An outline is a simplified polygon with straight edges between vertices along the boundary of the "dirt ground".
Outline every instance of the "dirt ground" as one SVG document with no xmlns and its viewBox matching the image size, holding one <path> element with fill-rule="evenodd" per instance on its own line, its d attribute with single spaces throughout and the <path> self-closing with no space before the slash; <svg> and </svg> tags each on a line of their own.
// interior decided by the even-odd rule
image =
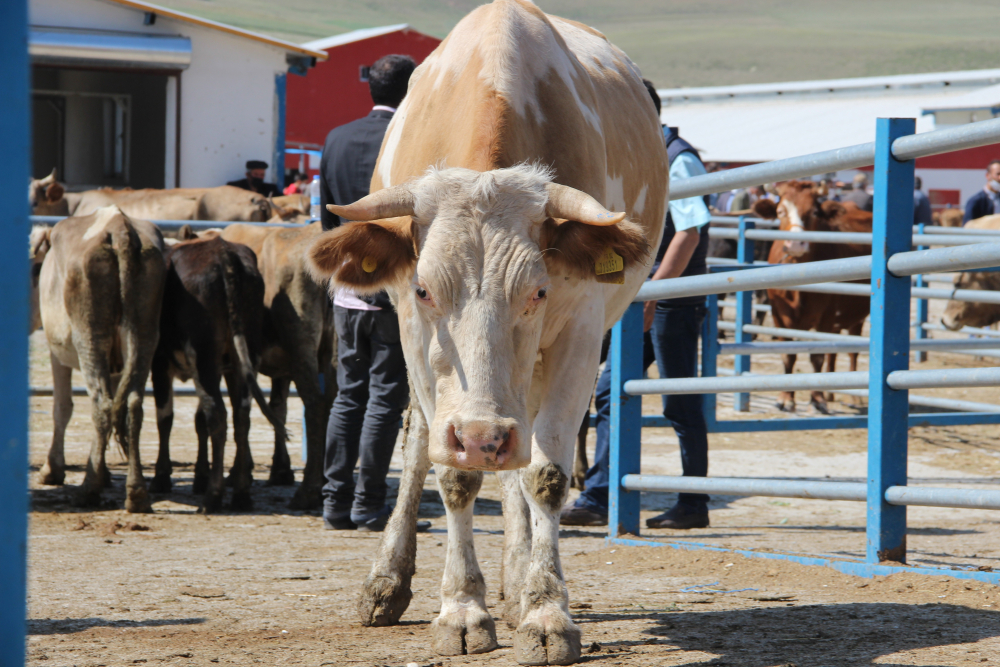
<svg viewBox="0 0 1000 667">
<path fill-rule="evenodd" d="M 251 439 L 255 462 L 254 512 L 202 516 L 190 488 L 194 461 L 193 399 L 177 399 L 174 432 L 175 492 L 154 498 L 155 515 L 126 515 L 122 510 L 125 467 L 118 451 L 109 453 L 114 484 L 104 511 L 79 511 L 68 505 L 68 492 L 81 481 L 91 435 L 88 400 L 79 397 L 67 437 L 67 487 L 40 487 L 33 481 L 30 545 L 29 660 L 31 665 L 92 667 L 142 664 L 189 665 L 513 665 L 512 630 L 497 620 L 500 648 L 486 655 L 443 658 L 432 654 L 429 625 L 437 612 L 445 530 L 444 512 L 430 475 L 420 514 L 432 521 L 432 532 L 419 536 L 414 598 L 399 627 L 362 628 L 354 608 L 379 536 L 323 530 L 320 516 L 286 509 L 293 489 L 265 486 L 273 435 L 255 407 Z M 903 574 L 866 580 L 823 568 L 716 552 L 607 545 L 602 529 L 563 530 L 560 545 L 574 618 L 583 630 L 584 662 L 600 665 L 698 665 L 754 667 L 889 665 L 1000 665 L 1000 587 L 950 578 Z M 864 505 L 859 503 L 722 496 L 711 500 L 711 528 L 689 531 L 644 531 L 643 537 L 733 548 L 853 557 L 864 555 Z M 863 481 L 865 474 L 865 432 L 847 431 L 710 435 L 711 475 Z M 975 487 L 1000 483 L 1000 430 L 995 425 L 910 430 L 910 483 Z M 1000 566 L 1000 512 L 909 508 L 909 563 L 970 569 Z M 476 505 L 476 546 L 490 591 L 488 601 L 497 614 L 502 525 L 497 478 L 488 476 Z M 671 429 L 646 429 L 643 434 L 643 473 L 679 474 L 678 444 Z M 31 464 L 38 471 L 51 435 L 51 398 L 32 398 Z M 152 402 L 147 397 L 141 454 L 148 479 L 158 444 Z M 753 395 L 751 414 L 734 414 L 726 397 L 720 397 L 719 418 L 775 416 L 772 395 Z M 32 385 L 50 385 L 44 339 L 35 333 L 32 343 Z M 1000 388 L 919 392 L 1000 404 Z M 934 355 L 922 367 L 993 365 L 967 356 Z M 672 505 L 673 494 L 644 494 L 643 519 Z M 301 404 L 293 399 L 289 412 L 298 473 Z M 864 414 L 864 407 L 847 397 L 831 405 L 838 414 Z M 777 372 L 776 359 L 754 364 L 763 372 Z M 390 478 L 395 489 L 400 460 L 398 448 Z M 646 397 L 646 412 L 658 412 L 658 399 Z M 799 394 L 800 413 L 810 414 L 805 394 Z"/>
</svg>

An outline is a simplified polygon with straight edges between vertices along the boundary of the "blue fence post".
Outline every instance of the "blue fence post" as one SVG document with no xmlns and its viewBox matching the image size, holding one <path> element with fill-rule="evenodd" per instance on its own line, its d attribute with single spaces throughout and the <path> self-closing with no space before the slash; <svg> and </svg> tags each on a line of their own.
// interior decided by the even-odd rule
<svg viewBox="0 0 1000 667">
<path fill-rule="evenodd" d="M 866 562 L 873 564 L 884 561 L 905 562 L 906 542 L 906 506 L 890 506 L 885 500 L 885 491 L 889 486 L 907 485 L 908 392 L 889 389 L 886 380 L 889 373 L 909 367 L 909 329 L 911 282 L 909 277 L 895 277 L 887 270 L 887 261 L 893 254 L 911 250 L 913 226 L 914 161 L 900 162 L 892 156 L 891 145 L 896 138 L 914 133 L 916 120 L 879 118 L 877 124 L 874 175 L 874 205 L 871 283 L 872 287 L 869 368 L 867 530 Z"/>
<path fill-rule="evenodd" d="M 621 389 L 627 380 L 642 378 L 643 334 L 643 303 L 633 303 L 612 329 L 612 338 L 608 361 L 612 364 L 611 379 L 610 450 L 609 517 L 609 537 L 618 537 L 626 534 L 639 535 L 640 491 L 625 491 L 621 486 L 622 477 L 627 474 L 639 474 L 641 461 L 641 436 L 642 396 L 627 396 Z"/>
<path fill-rule="evenodd" d="M 19 666 L 25 663 L 26 569 L 28 495 L 27 487 L 28 459 L 27 431 L 28 421 L 28 345 L 29 268 L 25 251 L 29 230 L 27 202 L 23 195 L 12 197 L 3 210 L 3 228 L 11 242 L 0 246 L 0 281 L 7 297 L 0 301 L 0 397 L 4 408 L 0 423 L 0 666 Z M 5 3 L 4 19 L 0 22 L 0 86 L 6 98 L 0 110 L 0 182 L 19 185 L 26 183 L 30 172 L 29 80 L 27 3 L 22 0 Z"/>
<path fill-rule="evenodd" d="M 751 324 L 753 316 L 753 291 L 736 292 L 735 337 L 735 343 L 751 342 L 752 336 L 743 332 L 743 326 Z M 746 231 L 755 228 L 755 222 L 747 220 L 745 216 L 739 216 L 739 235 L 737 251 L 737 261 L 741 264 L 752 264 L 754 260 L 754 241 L 746 238 Z M 751 372 L 751 355 L 735 355 L 734 360 L 734 370 L 736 375 Z M 750 393 L 735 393 L 734 398 L 734 410 L 741 412 L 749 411 Z"/>
<path fill-rule="evenodd" d="M 706 299 L 706 313 L 702 328 L 702 344 L 701 373 L 702 377 L 717 377 L 717 359 L 719 351 L 718 332 L 718 295 L 708 295 Z M 708 432 L 713 432 L 717 421 L 717 395 L 713 393 L 703 395 L 703 403 L 706 423 Z"/>
<path fill-rule="evenodd" d="M 914 338 L 918 340 L 927 339 L 928 333 L 922 326 L 928 322 L 928 309 L 929 303 L 927 299 L 918 298 L 916 304 Z M 914 354 L 914 361 L 918 363 L 923 362 L 927 360 L 927 351 L 916 351 Z M 927 286 L 923 274 L 916 275 L 915 287 L 921 287 Z M 925 224 L 921 223 L 917 226 L 916 233 L 920 234 L 924 234 L 925 228 Z M 917 250 L 925 250 L 929 246 L 919 246 Z"/>
<path fill-rule="evenodd" d="M 275 133 L 275 142 L 273 155 L 275 184 L 279 192 L 283 192 L 285 185 L 284 181 L 285 173 L 285 150 L 286 128 L 286 85 L 287 75 L 283 73 L 275 74 L 275 98 L 277 115 Z"/>
</svg>

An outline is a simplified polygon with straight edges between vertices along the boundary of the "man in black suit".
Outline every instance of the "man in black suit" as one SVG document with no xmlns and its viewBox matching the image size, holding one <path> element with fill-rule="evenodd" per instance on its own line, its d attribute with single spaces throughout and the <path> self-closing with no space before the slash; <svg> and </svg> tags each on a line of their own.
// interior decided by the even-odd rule
<svg viewBox="0 0 1000 667">
<path fill-rule="evenodd" d="M 403 412 L 410 400 L 406 370 L 400 339 L 398 318 L 385 292 L 360 298 L 349 289 L 339 288 L 334 296 L 334 317 L 338 340 L 338 392 L 328 422 L 325 453 L 324 526 L 336 530 L 383 531 L 388 519 L 386 479 Z M 387 55 L 369 68 L 369 84 L 374 107 L 367 116 L 333 129 L 326 139 L 320 167 L 321 199 L 321 224 L 325 231 L 347 223 L 326 209 L 327 204 L 348 205 L 369 194 L 370 183 L 384 135 L 397 106 L 403 101 L 415 62 L 409 56 Z M 353 471 L 360 458 L 359 476 L 356 484 Z M 429 528 L 429 522 L 419 522 L 418 530 Z"/>
<path fill-rule="evenodd" d="M 268 166 L 266 162 L 258 160 L 249 160 L 246 164 L 246 178 L 226 183 L 228 185 L 251 191 L 256 192 L 266 197 L 273 196 L 277 196 L 281 194 L 276 185 L 272 183 L 263 182 Z"/>
<path fill-rule="evenodd" d="M 966 203 L 963 225 L 974 219 L 994 214 L 1000 214 L 1000 160 L 993 160 L 987 165 L 986 176 L 986 184 L 983 189 L 971 197 Z"/>
</svg>

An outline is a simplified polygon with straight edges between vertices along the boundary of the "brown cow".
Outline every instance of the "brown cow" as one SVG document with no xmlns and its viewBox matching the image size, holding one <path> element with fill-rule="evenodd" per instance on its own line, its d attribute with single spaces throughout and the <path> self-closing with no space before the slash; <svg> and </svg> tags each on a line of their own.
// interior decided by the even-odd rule
<svg viewBox="0 0 1000 667">
<path fill-rule="evenodd" d="M 35 254 L 41 264 L 38 283 L 40 315 L 50 349 L 53 375 L 55 425 L 51 450 L 39 476 L 44 484 L 62 484 L 65 473 L 63 450 L 65 429 L 72 413 L 71 374 L 74 367 L 83 372 L 91 400 L 95 434 L 84 480 L 73 502 L 82 506 L 99 506 L 101 491 L 108 477 L 105 459 L 106 445 L 113 429 L 128 458 L 125 509 L 130 512 L 150 512 L 151 508 L 141 470 L 139 445 L 144 389 L 159 335 L 158 327 L 165 274 L 161 233 L 147 221 L 132 220 L 113 205 L 86 216 L 71 217 L 61 221 L 39 239 Z"/>
<path fill-rule="evenodd" d="M 234 414 L 233 429 L 237 449 L 232 507 L 238 510 L 251 510 L 249 451 L 250 408 L 251 394 L 277 431 L 283 431 L 283 426 L 273 415 L 256 381 L 256 370 L 262 349 L 263 281 L 257 269 L 255 256 L 249 248 L 213 236 L 175 243 L 167 252 L 167 274 L 160 325 L 160 339 L 152 365 L 152 378 L 160 440 L 160 448 L 152 490 L 161 492 L 170 490 L 172 468 L 169 452 L 169 440 L 173 419 L 173 379 L 194 380 L 199 399 L 195 422 L 199 443 L 193 491 L 205 494 L 202 511 L 213 512 L 221 507 L 224 494 L 223 459 L 226 435 L 226 410 L 220 390 L 220 380 L 225 377 Z M 212 466 L 209 472 L 207 444 L 212 440 Z"/>
<path fill-rule="evenodd" d="M 963 209 L 953 208 L 932 212 L 932 219 L 934 224 L 946 227 L 962 227 L 964 216 Z"/>
<path fill-rule="evenodd" d="M 777 206 L 770 200 L 758 201 L 754 210 L 763 219 L 779 218 L 781 231 L 821 231 L 872 232 L 872 214 L 861 210 L 854 204 L 822 200 L 818 184 L 808 181 L 789 181 L 779 186 L 780 202 Z M 783 328 L 838 333 L 846 329 L 851 335 L 860 335 L 870 308 L 869 297 L 813 293 L 787 289 L 768 289 L 774 324 Z M 851 257 L 870 254 L 870 247 L 862 246 L 785 240 L 773 242 L 768 260 L 772 264 L 790 264 Z M 776 407 L 791 412 L 795 410 L 794 392 L 782 392 Z M 810 402 L 819 412 L 828 413 L 827 402 L 822 392 L 812 391 Z M 811 354 L 809 358 L 816 373 L 823 370 L 824 354 Z M 796 355 L 783 355 L 785 373 L 793 373 Z M 836 355 L 826 355 L 827 371 L 835 370 Z M 857 368 L 857 353 L 849 355 L 852 372 Z"/>
<path fill-rule="evenodd" d="M 988 326 L 1000 320 L 1000 305 L 994 304 L 966 302 L 950 300 L 947 304 L 941 321 L 942 325 L 951 330 L 958 330 L 964 326 L 981 327 Z M 959 273 L 954 280 L 955 289 L 1000 291 L 1000 272 L 992 271 L 972 271 Z M 1000 215 L 990 215 L 969 222 L 965 228 L 991 230 L 1000 230 Z"/>
<path fill-rule="evenodd" d="M 333 367 L 333 331 L 332 312 L 325 282 L 316 280 L 308 268 L 305 254 L 309 245 L 321 232 L 320 223 L 300 228 L 262 228 L 251 225 L 229 225 L 222 233 L 223 238 L 245 244 L 258 253 L 258 264 L 264 280 L 264 347 L 260 372 L 272 378 L 271 408 L 281 421 L 285 421 L 290 383 L 294 381 L 305 410 L 307 458 L 302 484 L 291 501 L 291 508 L 310 509 L 321 505 L 321 490 L 324 483 L 323 465 L 326 423 L 336 390 L 336 379 Z M 276 439 L 270 478 L 271 484 L 290 484 L 294 482 L 285 440 L 279 432 Z M 323 387 L 319 381 L 320 373 L 324 379 Z"/>
</svg>

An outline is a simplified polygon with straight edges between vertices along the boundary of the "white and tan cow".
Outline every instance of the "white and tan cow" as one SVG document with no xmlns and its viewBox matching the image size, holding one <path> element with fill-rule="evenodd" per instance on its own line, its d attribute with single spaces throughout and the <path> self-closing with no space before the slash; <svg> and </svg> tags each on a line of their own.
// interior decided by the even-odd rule
<svg viewBox="0 0 1000 667">
<path fill-rule="evenodd" d="M 1000 321 L 1000 305 L 994 304 L 949 300 L 941 319 L 942 325 L 951 330 L 960 330 L 963 326 L 986 327 Z M 968 271 L 958 273 L 954 279 L 954 289 L 1000 291 L 1000 272 L 992 271 Z M 965 225 L 966 228 L 987 230 L 1000 230 L 1000 215 L 989 215 L 971 221 Z"/>
<path fill-rule="evenodd" d="M 502 590 L 505 620 L 515 628 L 516 659 L 523 664 L 569 664 L 580 656 L 581 636 L 568 611 L 568 597 L 558 553 L 558 521 L 573 460 L 574 440 L 592 391 L 603 333 L 622 315 L 650 270 L 649 249 L 660 242 L 667 196 L 667 160 L 659 122 L 636 66 L 599 33 L 583 25 L 549 16 L 524 0 L 497 0 L 470 13 L 411 76 L 408 93 L 387 130 L 368 198 L 331 211 L 353 222 L 321 236 L 310 253 L 318 273 L 365 292 L 387 287 L 397 307 L 412 396 L 400 496 L 358 605 L 364 625 L 396 623 L 409 602 L 415 551 L 415 520 L 423 481 L 432 461 L 447 511 L 449 536 L 440 615 L 432 625 L 434 647 L 441 654 L 480 653 L 496 647 L 496 635 L 473 545 L 473 503 L 485 469 L 499 472 L 504 491 L 505 541 Z M 609 250 L 621 258 L 604 261 Z"/>
<path fill-rule="evenodd" d="M 246 222 L 263 222 L 272 218 L 272 208 L 266 198 L 260 194 L 232 186 L 220 186 L 211 188 L 194 188 L 119 190 L 108 188 L 89 190 L 79 194 L 79 201 L 71 211 L 73 215 L 88 215 L 99 208 L 112 205 L 117 206 L 129 217 L 153 220 L 204 220 Z"/>
</svg>

